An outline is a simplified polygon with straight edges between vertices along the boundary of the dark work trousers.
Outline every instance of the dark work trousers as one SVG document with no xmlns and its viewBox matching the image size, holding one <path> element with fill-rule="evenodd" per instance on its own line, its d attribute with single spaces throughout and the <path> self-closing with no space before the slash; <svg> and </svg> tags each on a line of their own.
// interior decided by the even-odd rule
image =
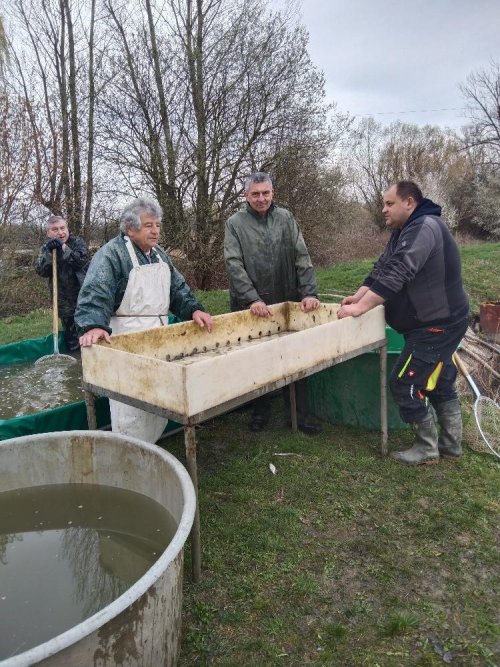
<svg viewBox="0 0 500 667">
<path fill-rule="evenodd" d="M 63 326 L 64 336 L 66 344 L 68 351 L 72 352 L 80 350 L 79 340 L 73 316 L 68 317 L 61 317 L 61 321 Z"/>
<path fill-rule="evenodd" d="M 405 344 L 392 370 L 390 378 L 390 389 L 394 400 L 399 408 L 401 419 L 408 423 L 425 421 L 429 413 L 429 402 L 434 406 L 457 398 L 455 383 L 457 372 L 452 356 L 464 335 L 468 325 L 468 317 L 458 323 L 451 325 L 438 325 L 416 329 L 404 335 Z"/>
<path fill-rule="evenodd" d="M 296 391 L 296 400 L 297 412 L 299 417 L 307 417 L 307 380 L 303 379 L 304 380 L 299 380 L 295 383 Z M 265 418 L 269 417 L 272 394 L 268 393 L 258 398 L 253 401 L 253 416 L 261 416 Z M 289 384 L 283 388 L 283 395 L 287 412 L 287 420 L 290 416 Z"/>
</svg>

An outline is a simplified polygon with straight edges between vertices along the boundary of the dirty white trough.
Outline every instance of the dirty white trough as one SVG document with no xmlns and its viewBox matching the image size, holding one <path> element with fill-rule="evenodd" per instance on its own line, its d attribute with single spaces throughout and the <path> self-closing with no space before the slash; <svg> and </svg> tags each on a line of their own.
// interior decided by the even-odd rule
<svg viewBox="0 0 500 667">
<path fill-rule="evenodd" d="M 381 350 L 381 380 L 382 450 L 385 454 L 387 435 L 385 395 L 386 343 L 384 309 L 379 306 L 357 318 L 336 319 L 337 304 L 322 304 L 319 309 L 309 313 L 303 313 L 298 303 L 287 302 L 271 306 L 273 314 L 267 318 L 254 317 L 249 310 L 214 317 L 214 326 L 211 334 L 191 322 L 113 336 L 111 345 L 103 342 L 82 350 L 83 377 L 89 418 L 89 427 L 94 428 L 92 402 L 93 394 L 104 395 L 168 418 L 185 425 L 186 454 L 189 471 L 197 489 L 195 424 L 240 405 L 256 397 L 375 348 Z M 197 551 L 197 534 L 200 518 L 196 516 L 193 528 L 193 552 Z M 195 555 L 193 562 L 194 579 L 199 578 L 199 564 Z M 292 424 L 296 429 L 296 416 L 293 410 Z M 292 390 L 292 409 L 295 404 Z"/>
<path fill-rule="evenodd" d="M 273 315 L 268 318 L 259 318 L 246 311 L 215 316 L 212 334 L 190 322 L 113 336 L 111 345 L 100 343 L 82 351 L 83 377 L 85 382 L 118 397 L 125 397 L 158 409 L 158 413 L 182 422 L 189 418 L 199 421 L 214 408 L 228 404 L 234 399 L 265 388 L 270 384 L 285 384 L 293 376 L 305 377 L 319 368 L 356 355 L 362 347 L 370 349 L 386 340 L 383 308 L 379 307 L 358 318 L 336 319 L 337 304 L 325 304 L 312 313 L 304 314 L 296 303 L 285 302 L 272 307 Z"/>
</svg>

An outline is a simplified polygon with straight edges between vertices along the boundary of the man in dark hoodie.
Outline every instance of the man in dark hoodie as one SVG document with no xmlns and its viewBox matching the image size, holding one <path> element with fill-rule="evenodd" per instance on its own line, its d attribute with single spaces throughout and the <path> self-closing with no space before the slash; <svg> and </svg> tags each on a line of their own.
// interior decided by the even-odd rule
<svg viewBox="0 0 500 667">
<path fill-rule="evenodd" d="M 391 373 L 390 384 L 391 393 L 398 406 L 402 420 L 412 424 L 415 435 L 414 445 L 407 451 L 390 453 L 394 459 L 409 464 L 437 463 L 440 457 L 456 460 L 462 455 L 462 423 L 460 406 L 454 384 L 457 373 L 452 357 L 468 326 L 469 303 L 462 284 L 460 255 L 456 244 L 449 230 L 440 217 L 441 207 L 424 198 L 418 186 L 410 181 L 400 181 L 385 193 L 383 213 L 392 233 L 386 248 L 361 286 L 355 294 L 344 299 L 338 312 L 338 317 L 359 316 L 377 305 L 384 304 L 387 324 L 404 335 L 405 345 Z M 440 429 L 438 433 L 430 405 L 434 408 Z"/>
</svg>

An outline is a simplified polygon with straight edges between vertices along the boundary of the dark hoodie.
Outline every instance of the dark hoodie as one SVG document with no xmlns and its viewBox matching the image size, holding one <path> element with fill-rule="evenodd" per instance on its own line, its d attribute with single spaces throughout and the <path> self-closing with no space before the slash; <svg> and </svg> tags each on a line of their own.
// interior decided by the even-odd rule
<svg viewBox="0 0 500 667">
<path fill-rule="evenodd" d="M 400 230 L 394 230 L 385 249 L 364 283 L 372 291 L 385 299 L 385 313 L 387 323 L 401 334 L 425 326 L 444 326 L 456 323 L 468 315 L 469 308 L 468 299 L 462 284 L 460 255 L 456 244 L 448 228 L 440 217 L 442 208 L 428 199 L 423 199 Z"/>
</svg>

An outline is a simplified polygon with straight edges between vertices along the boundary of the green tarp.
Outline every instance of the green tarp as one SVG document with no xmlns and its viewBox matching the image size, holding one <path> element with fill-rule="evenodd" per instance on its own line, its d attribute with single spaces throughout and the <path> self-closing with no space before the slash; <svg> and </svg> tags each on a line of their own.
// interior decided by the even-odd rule
<svg viewBox="0 0 500 667">
<path fill-rule="evenodd" d="M 88 429 L 85 402 L 82 400 L 30 415 L 26 415 L 5 420 L 0 419 L 0 440 L 41 433 L 70 430 L 84 430 Z M 24 340 L 9 344 L 0 346 L 0 365 L 6 365 L 34 361 L 45 355 L 53 354 L 53 334 L 41 338 Z M 109 405 L 108 400 L 101 397 L 96 400 L 96 412 L 98 427 L 102 428 L 110 424 Z M 64 337 L 61 332 L 58 339 L 59 349 L 62 353 L 67 352 Z"/>
<path fill-rule="evenodd" d="M 33 414 L 13 418 L 5 420 L 0 419 L 0 441 L 21 436 L 58 431 L 75 430 L 86 430 L 88 427 L 85 401 L 83 400 Z M 53 353 L 53 335 L 35 339 L 29 339 L 6 345 L 0 346 L 0 365 L 29 362 Z M 96 401 L 96 414 L 98 428 L 106 428 L 110 423 L 109 404 L 107 398 L 99 397 Z M 166 433 L 177 429 L 180 425 L 175 422 L 169 422 L 165 430 Z M 59 334 L 59 352 L 66 352 L 64 337 Z"/>
<path fill-rule="evenodd" d="M 28 415 L 0 421 L 0 440 L 41 433 L 71 430 L 84 430 L 88 429 L 85 402 L 79 401 L 36 413 L 32 415 Z M 97 423 L 99 428 L 105 427 L 110 423 L 109 406 L 107 399 L 101 397 L 96 400 L 96 409 Z"/>
<path fill-rule="evenodd" d="M 0 365 L 3 365 L 33 361 L 45 355 L 52 354 L 54 348 L 52 334 L 42 338 L 24 340 L 9 344 L 0 346 Z M 61 332 L 58 338 L 59 352 L 66 352 L 66 347 L 64 337 Z"/>
<path fill-rule="evenodd" d="M 330 423 L 339 423 L 371 429 L 380 429 L 380 364 L 378 352 L 373 351 L 359 356 L 320 372 L 308 378 L 308 402 L 310 411 L 318 417 Z M 404 338 L 392 329 L 386 326 L 386 333 L 388 344 L 388 377 L 397 358 L 404 344 Z M 398 410 L 388 390 L 387 394 L 388 412 L 388 426 L 391 430 L 409 427 L 400 419 Z"/>
</svg>

